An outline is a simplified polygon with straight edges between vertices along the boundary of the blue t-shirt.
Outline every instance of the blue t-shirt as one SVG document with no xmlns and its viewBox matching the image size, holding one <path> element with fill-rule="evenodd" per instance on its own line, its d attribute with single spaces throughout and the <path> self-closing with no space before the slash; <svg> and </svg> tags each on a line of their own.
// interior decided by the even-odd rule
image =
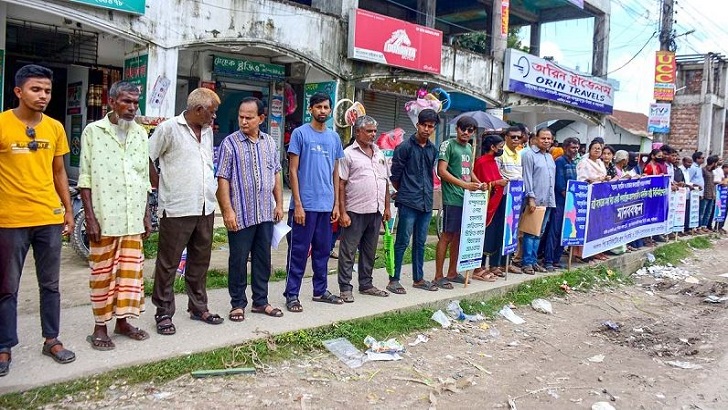
<svg viewBox="0 0 728 410">
<path fill-rule="evenodd" d="M 293 130 L 287 153 L 299 156 L 298 179 L 301 202 L 305 211 L 318 212 L 331 212 L 334 204 L 333 173 L 335 161 L 344 157 L 341 141 L 337 133 L 329 129 L 320 132 L 316 130 L 309 124 L 305 124 Z M 294 202 L 290 201 L 290 209 L 294 209 Z"/>
</svg>

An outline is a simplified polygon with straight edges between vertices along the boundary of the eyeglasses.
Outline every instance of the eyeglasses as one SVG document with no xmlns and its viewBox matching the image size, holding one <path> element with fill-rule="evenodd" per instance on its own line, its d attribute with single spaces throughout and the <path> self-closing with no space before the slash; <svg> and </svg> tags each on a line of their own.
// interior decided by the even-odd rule
<svg viewBox="0 0 728 410">
<path fill-rule="evenodd" d="M 507 136 L 513 139 L 519 140 L 521 139 L 521 135 L 516 134 L 512 134 Z"/>
<path fill-rule="evenodd" d="M 36 138 L 36 136 L 34 128 L 28 127 L 26 127 L 26 135 L 33 140 L 27 144 L 27 148 L 31 151 L 37 151 L 38 149 L 38 143 L 35 138 Z"/>
<path fill-rule="evenodd" d="M 464 132 L 471 133 L 475 132 L 476 128 L 472 127 L 469 127 L 465 128 L 460 128 L 460 130 Z"/>
</svg>

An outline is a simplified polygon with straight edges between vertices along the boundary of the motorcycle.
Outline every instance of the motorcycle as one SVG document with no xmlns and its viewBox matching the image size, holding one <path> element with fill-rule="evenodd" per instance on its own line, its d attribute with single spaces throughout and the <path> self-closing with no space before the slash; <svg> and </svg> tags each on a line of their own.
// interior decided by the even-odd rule
<svg viewBox="0 0 728 410">
<path fill-rule="evenodd" d="M 75 226 L 74 230 L 70 236 L 70 243 L 72 248 L 77 255 L 87 261 L 90 251 L 88 238 L 86 234 L 85 215 L 80 193 L 80 189 L 76 186 L 78 182 L 70 180 L 69 183 L 69 193 L 70 193 Z M 159 221 L 157 215 L 157 209 L 158 203 L 157 190 L 153 189 L 151 195 L 147 196 L 151 215 L 152 231 L 158 231 L 159 225 Z"/>
</svg>

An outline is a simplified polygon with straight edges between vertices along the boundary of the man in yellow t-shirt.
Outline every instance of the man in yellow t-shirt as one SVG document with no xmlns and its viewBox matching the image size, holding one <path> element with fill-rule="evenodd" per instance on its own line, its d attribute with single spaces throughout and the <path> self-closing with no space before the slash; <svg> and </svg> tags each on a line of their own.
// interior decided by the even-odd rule
<svg viewBox="0 0 728 410">
<path fill-rule="evenodd" d="M 16 72 L 14 92 L 19 101 L 18 107 L 0 114 L 0 212 L 0 377 L 8 374 L 11 360 L 11 348 L 18 344 L 17 327 L 17 296 L 22 269 L 28 250 L 32 245 L 40 292 L 40 319 L 44 341 L 42 353 L 63 364 L 75 361 L 75 355 L 58 340 L 60 316 L 59 274 L 60 268 L 61 235 L 68 235 L 74 228 L 73 214 L 64 210 L 72 210 L 63 156 L 70 151 L 63 126 L 57 121 L 43 114 L 51 98 L 53 71 L 39 65 L 26 65 Z"/>
</svg>

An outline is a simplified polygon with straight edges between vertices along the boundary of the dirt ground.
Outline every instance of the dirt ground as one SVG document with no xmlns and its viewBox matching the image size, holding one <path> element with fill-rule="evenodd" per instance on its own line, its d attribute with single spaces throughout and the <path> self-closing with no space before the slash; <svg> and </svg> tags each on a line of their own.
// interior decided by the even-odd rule
<svg viewBox="0 0 728 410">
<path fill-rule="evenodd" d="M 518 326 L 502 318 L 480 324 L 444 329 L 434 327 L 425 333 L 429 341 L 410 347 L 418 334 L 396 336 L 407 348 L 400 361 L 367 363 L 356 369 L 351 369 L 327 352 L 263 366 L 254 376 L 194 379 L 187 375 L 162 385 L 111 386 L 103 400 L 93 401 L 71 398 L 48 407 L 73 409 L 120 408 L 180 409 L 185 408 L 279 408 L 302 409 L 362 408 L 463 409 L 479 408 L 556 409 L 588 409 L 600 402 L 618 409 L 728 409 L 728 344 L 726 326 L 728 318 L 728 300 L 712 304 L 703 300 L 710 295 L 719 300 L 728 293 L 727 265 L 728 239 L 722 239 L 709 251 L 698 251 L 682 265 L 683 272 L 673 278 L 657 279 L 650 275 L 634 277 L 637 284 L 587 293 L 574 293 L 550 299 L 555 313 L 549 315 L 537 312 L 529 307 L 520 307 L 513 311 L 526 321 Z"/>
</svg>

